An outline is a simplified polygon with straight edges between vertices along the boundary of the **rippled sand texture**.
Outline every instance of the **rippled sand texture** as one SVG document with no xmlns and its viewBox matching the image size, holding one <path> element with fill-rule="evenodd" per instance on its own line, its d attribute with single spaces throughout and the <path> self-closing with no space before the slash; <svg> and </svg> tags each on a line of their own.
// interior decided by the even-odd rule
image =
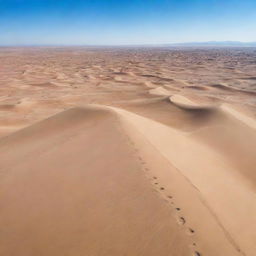
<svg viewBox="0 0 256 256">
<path fill-rule="evenodd" d="M 256 171 L 256 49 L 250 48 L 219 49 L 115 48 L 0 48 L 0 255 L 28 256 L 42 255 L 53 256 L 75 256 L 79 255 L 104 256 L 152 256 L 217 256 L 254 256 L 256 249 Z"/>
<path fill-rule="evenodd" d="M 47 117 L 64 109 L 91 103 L 114 105 L 124 101 L 128 102 L 139 100 L 154 99 L 160 96 L 177 93 L 208 96 L 213 100 L 245 105 L 251 107 L 255 107 L 256 79 L 256 53 L 254 49 L 214 50 L 186 50 L 150 49 L 78 49 L 62 49 L 58 48 L 36 49 L 0 49 L 0 56 L 0 133 L 3 135 Z"/>
</svg>

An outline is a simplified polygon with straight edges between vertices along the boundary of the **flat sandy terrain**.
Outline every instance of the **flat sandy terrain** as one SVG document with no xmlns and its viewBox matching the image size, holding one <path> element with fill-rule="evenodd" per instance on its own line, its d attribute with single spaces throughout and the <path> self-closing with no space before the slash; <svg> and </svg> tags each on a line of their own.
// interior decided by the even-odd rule
<svg viewBox="0 0 256 256">
<path fill-rule="evenodd" d="M 0 254 L 7 256 L 122 256 L 234 256 L 255 256 L 256 249 L 256 48 L 215 49 L 121 48 L 78 48 L 0 48 Z"/>
</svg>

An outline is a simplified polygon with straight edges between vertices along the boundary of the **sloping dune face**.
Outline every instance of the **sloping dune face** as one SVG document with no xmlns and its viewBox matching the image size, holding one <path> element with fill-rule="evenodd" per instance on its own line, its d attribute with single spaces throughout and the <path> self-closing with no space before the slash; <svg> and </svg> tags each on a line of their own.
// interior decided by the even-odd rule
<svg viewBox="0 0 256 256">
<path fill-rule="evenodd" d="M 232 252 L 224 252 L 227 244 L 232 245 L 240 255 L 253 255 L 255 250 L 255 243 L 254 239 L 256 218 L 255 183 L 255 159 L 256 151 L 254 146 L 256 142 L 256 136 L 254 128 L 251 128 L 250 123 L 242 123 L 233 116 L 229 116 L 224 112 L 217 110 L 213 119 L 215 119 L 215 124 L 221 122 L 220 126 L 212 125 L 208 122 L 208 126 L 195 131 L 186 133 L 175 130 L 167 126 L 128 112 L 123 113 L 123 110 L 117 110 L 126 116 L 133 126 L 137 128 L 158 151 L 186 180 L 189 183 L 181 185 L 178 181 L 174 183 L 170 181 L 177 178 L 177 174 L 170 175 L 170 171 L 165 173 L 161 173 L 162 182 L 170 191 L 174 189 L 184 213 L 188 215 L 190 219 L 190 223 L 197 231 L 204 248 L 208 255 L 214 252 L 218 255 L 228 255 Z M 207 247 L 212 243 L 213 238 L 217 243 L 215 249 Z M 249 136 L 250 140 L 243 140 L 244 133 Z M 194 188 L 198 194 L 190 198 Z M 208 243 L 204 237 L 211 237 L 211 242 Z M 192 190 L 186 195 L 187 189 L 192 186 Z M 188 204 L 193 205 L 189 210 Z M 212 220 L 215 224 L 210 224 Z M 203 115 L 208 114 L 203 112 Z M 151 154 L 148 159 L 153 155 Z M 205 213 L 208 212 L 209 216 Z M 221 230 L 217 231 L 216 228 Z"/>
<path fill-rule="evenodd" d="M 0 250 L 2 255 L 131 255 L 189 255 L 191 251 L 189 237 L 180 228 L 175 219 L 171 217 L 171 210 L 153 189 L 143 170 L 144 167 L 129 139 L 120 126 L 117 116 L 109 110 L 94 108 L 72 109 L 51 118 L 3 139 L 0 144 L 1 164 L 1 170 L 4 170 L 1 177 L 1 209 L 0 220 L 2 229 Z"/>
<path fill-rule="evenodd" d="M 109 256 L 121 255 L 204 256 L 255 256 L 256 240 L 256 177 L 255 173 L 256 159 L 255 79 L 256 75 L 255 49 L 180 50 L 176 49 L 118 49 L 68 48 L 20 49 L 0 49 L 0 143 L 0 255 L 28 256 L 41 255 L 73 255 Z"/>
</svg>

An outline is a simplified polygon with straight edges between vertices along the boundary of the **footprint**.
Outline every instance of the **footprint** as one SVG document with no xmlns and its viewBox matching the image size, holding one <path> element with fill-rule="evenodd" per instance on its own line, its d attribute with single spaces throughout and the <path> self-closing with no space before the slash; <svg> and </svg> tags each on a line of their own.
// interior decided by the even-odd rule
<svg viewBox="0 0 256 256">
<path fill-rule="evenodd" d="M 195 233 L 195 230 L 191 229 L 193 228 L 188 228 L 188 233 L 191 235 Z"/>
<path fill-rule="evenodd" d="M 191 228 L 189 228 L 189 231 L 192 233 L 196 232 Z"/>
<path fill-rule="evenodd" d="M 158 178 L 154 176 L 153 179 L 157 179 Z"/>
<path fill-rule="evenodd" d="M 178 211 L 182 210 L 180 208 L 176 208 L 177 212 Z"/>
<path fill-rule="evenodd" d="M 161 187 L 160 190 L 164 190 L 164 187 Z"/>
<path fill-rule="evenodd" d="M 157 181 L 156 183 L 153 184 L 158 185 Z"/>
<path fill-rule="evenodd" d="M 173 197 L 172 196 L 168 196 L 168 198 L 172 199 Z"/>
<path fill-rule="evenodd" d="M 182 225 L 184 225 L 186 222 L 185 218 L 183 217 L 179 217 L 179 223 Z"/>
</svg>

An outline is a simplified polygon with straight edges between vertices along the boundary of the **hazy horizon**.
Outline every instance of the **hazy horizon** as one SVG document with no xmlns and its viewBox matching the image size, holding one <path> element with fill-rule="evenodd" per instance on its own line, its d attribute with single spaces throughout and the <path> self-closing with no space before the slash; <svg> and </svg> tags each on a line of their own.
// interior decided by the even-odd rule
<svg viewBox="0 0 256 256">
<path fill-rule="evenodd" d="M 3 45 L 5 44 L 0 44 L 0 47 L 6 48 L 11 47 L 97 47 L 101 48 L 108 47 L 161 47 L 198 47 L 206 47 L 204 48 L 211 47 L 256 47 L 256 41 L 247 42 L 239 41 L 207 41 L 203 42 L 183 42 L 177 43 L 153 44 L 149 43 L 139 44 L 62 44 L 58 43 L 46 44 L 9 44 Z"/>
<path fill-rule="evenodd" d="M 216 0 L 177 1 L 163 0 L 155 1 L 137 0 L 120 2 L 116 0 L 77 1 L 65 0 L 61 1 L 45 0 L 14 0 L 6 1 L 0 0 L 0 46 L 12 46 L 63 45 L 67 46 L 78 45 L 100 46 L 117 45 L 158 45 L 182 43 L 189 43 L 215 41 L 231 41 L 256 42 L 256 35 L 252 33 L 256 26 L 256 2 L 252 0 L 241 1 L 235 0 L 224 1 Z"/>
</svg>

